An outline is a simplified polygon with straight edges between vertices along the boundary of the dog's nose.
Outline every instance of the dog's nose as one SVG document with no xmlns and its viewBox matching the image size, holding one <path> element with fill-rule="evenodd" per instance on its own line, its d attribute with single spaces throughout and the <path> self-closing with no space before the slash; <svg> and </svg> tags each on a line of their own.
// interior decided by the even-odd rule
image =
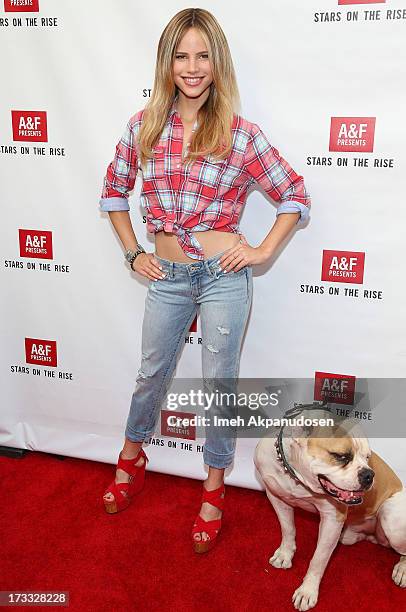
<svg viewBox="0 0 406 612">
<path fill-rule="evenodd" d="M 363 468 L 358 472 L 358 477 L 360 484 L 363 488 L 367 488 L 368 487 L 372 484 L 373 480 L 375 474 L 373 470 L 369 468 Z"/>
</svg>

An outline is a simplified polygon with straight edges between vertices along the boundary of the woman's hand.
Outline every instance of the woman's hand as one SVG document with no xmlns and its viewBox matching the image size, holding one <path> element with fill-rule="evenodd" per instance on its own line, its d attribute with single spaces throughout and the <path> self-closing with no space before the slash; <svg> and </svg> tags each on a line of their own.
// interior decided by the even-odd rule
<svg viewBox="0 0 406 612">
<path fill-rule="evenodd" d="M 133 270 L 146 277 L 152 280 L 159 280 L 157 279 L 165 278 L 165 274 L 162 273 L 162 268 L 153 253 L 140 253 L 133 262 L 132 266 Z"/>
<path fill-rule="evenodd" d="M 248 243 L 243 235 L 240 235 L 240 242 L 234 247 L 233 247 L 224 254 L 222 256 L 219 261 L 222 269 L 228 272 L 232 271 L 237 272 L 246 265 L 259 264 L 264 262 L 269 259 L 270 255 L 262 246 L 255 247 L 251 247 Z"/>
</svg>

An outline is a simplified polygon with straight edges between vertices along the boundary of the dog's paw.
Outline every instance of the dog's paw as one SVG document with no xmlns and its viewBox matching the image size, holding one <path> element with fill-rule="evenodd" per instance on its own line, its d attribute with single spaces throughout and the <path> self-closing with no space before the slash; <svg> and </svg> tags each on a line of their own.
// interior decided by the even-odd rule
<svg viewBox="0 0 406 612">
<path fill-rule="evenodd" d="M 396 585 L 402 588 L 406 588 L 406 557 L 404 557 L 394 566 L 392 574 L 392 579 Z"/>
<path fill-rule="evenodd" d="M 318 588 L 310 585 L 311 584 L 306 585 L 303 583 L 294 593 L 292 597 L 292 601 L 296 609 L 301 611 L 305 611 L 315 606 L 318 600 Z"/>
<path fill-rule="evenodd" d="M 366 534 L 358 532 L 354 530 L 349 526 L 346 526 L 341 533 L 339 540 L 343 545 L 352 545 L 362 540 L 366 539 Z"/>
<path fill-rule="evenodd" d="M 270 557 L 269 562 L 272 566 L 276 568 L 287 569 L 292 567 L 292 559 L 294 555 L 296 548 L 293 549 L 280 546 L 274 553 L 272 557 Z"/>
</svg>

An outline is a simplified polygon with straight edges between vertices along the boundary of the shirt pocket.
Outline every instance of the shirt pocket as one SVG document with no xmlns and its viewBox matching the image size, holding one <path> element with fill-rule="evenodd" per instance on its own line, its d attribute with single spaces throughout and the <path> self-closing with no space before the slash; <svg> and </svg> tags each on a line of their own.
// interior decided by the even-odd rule
<svg viewBox="0 0 406 612">
<path fill-rule="evenodd" d="M 219 185 L 221 178 L 226 168 L 227 164 L 226 160 L 215 161 L 210 156 L 197 163 L 193 164 L 189 177 L 191 181 L 195 183 L 198 182 L 208 187 L 217 189 Z"/>
<path fill-rule="evenodd" d="M 143 178 L 140 196 L 140 200 L 143 206 L 149 209 L 150 207 L 157 208 L 161 207 L 160 191 L 166 189 L 166 183 L 163 169 L 164 161 L 161 156 L 161 151 L 159 154 L 155 153 L 153 158 L 147 160 L 146 167 L 143 173 L 142 178 Z"/>
<path fill-rule="evenodd" d="M 146 167 L 143 174 L 144 175 L 144 179 L 148 181 L 156 179 L 161 179 L 166 176 L 167 172 L 167 152 L 166 145 L 160 144 L 153 148 L 152 154 L 153 153 L 152 157 L 147 160 Z"/>
<path fill-rule="evenodd" d="M 206 201 L 211 201 L 215 200 L 221 182 L 221 178 L 226 168 L 226 160 L 215 161 L 212 157 L 208 157 L 203 160 L 193 164 L 191 171 L 188 178 L 188 188 L 199 197 Z"/>
</svg>

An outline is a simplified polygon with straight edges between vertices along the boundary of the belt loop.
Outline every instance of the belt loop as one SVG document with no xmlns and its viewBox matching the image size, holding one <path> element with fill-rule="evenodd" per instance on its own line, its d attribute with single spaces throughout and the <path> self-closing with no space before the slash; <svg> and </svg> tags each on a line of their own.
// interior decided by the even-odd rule
<svg viewBox="0 0 406 612">
<path fill-rule="evenodd" d="M 219 265 L 217 262 L 218 260 L 216 256 L 216 260 L 209 263 L 205 262 L 206 268 L 207 266 L 208 271 L 211 276 L 216 277 L 217 274 L 219 269 Z"/>
</svg>

